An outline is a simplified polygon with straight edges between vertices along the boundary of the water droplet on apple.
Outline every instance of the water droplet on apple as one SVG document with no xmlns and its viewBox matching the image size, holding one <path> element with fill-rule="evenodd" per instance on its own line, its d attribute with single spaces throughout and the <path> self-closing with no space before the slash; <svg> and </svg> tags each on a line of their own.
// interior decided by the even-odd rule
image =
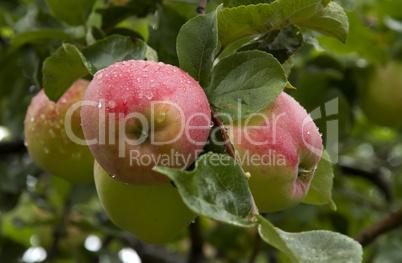
<svg viewBox="0 0 402 263">
<path fill-rule="evenodd" d="M 103 77 L 103 73 L 101 71 L 98 75 L 97 73 L 97 78 L 100 79 Z"/>
<path fill-rule="evenodd" d="M 211 128 L 215 125 L 214 124 L 211 120 L 210 126 Z"/>
<path fill-rule="evenodd" d="M 73 160 L 79 160 L 81 156 L 81 153 L 77 152 L 78 153 L 72 153 L 71 157 L 72 157 Z"/>
<path fill-rule="evenodd" d="M 157 114 L 156 119 L 157 122 L 159 123 L 163 122 L 166 118 L 166 112 L 159 112 L 159 114 Z"/>
<path fill-rule="evenodd" d="M 53 138 L 57 137 L 56 136 L 53 130 L 53 129 L 50 128 L 49 131 L 50 136 Z"/>
<path fill-rule="evenodd" d="M 310 133 L 308 130 L 307 132 L 308 136 Z"/>
<path fill-rule="evenodd" d="M 186 87 L 184 85 L 182 88 L 183 93 L 184 92 L 186 91 Z"/>
<path fill-rule="evenodd" d="M 30 121 L 33 122 L 35 121 L 35 118 L 33 117 L 31 117 Z"/>
<path fill-rule="evenodd" d="M 98 108 L 101 108 L 102 107 L 102 103 L 100 101 L 98 104 Z"/>
<path fill-rule="evenodd" d="M 322 135 L 324 134 L 320 133 L 320 137 L 324 136 Z"/>
<path fill-rule="evenodd" d="M 151 100 L 153 97 L 154 96 L 153 93 L 148 93 L 150 94 L 146 94 L 145 97 L 149 100 Z"/>
</svg>

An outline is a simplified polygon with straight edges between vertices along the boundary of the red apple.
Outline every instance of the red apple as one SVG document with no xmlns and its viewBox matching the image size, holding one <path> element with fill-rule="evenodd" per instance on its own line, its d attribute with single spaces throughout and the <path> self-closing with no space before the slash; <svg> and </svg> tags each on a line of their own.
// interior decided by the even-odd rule
<svg viewBox="0 0 402 263">
<path fill-rule="evenodd" d="M 288 94 L 282 93 L 275 101 L 266 108 L 257 113 L 243 120 L 234 122 L 228 126 L 229 136 L 237 152 L 240 163 L 245 171 L 250 173 L 249 185 L 257 206 L 260 212 L 273 212 L 294 206 L 303 200 L 306 195 L 322 152 L 322 142 L 321 137 L 315 124 L 304 108 Z"/>
<path fill-rule="evenodd" d="M 85 183 L 93 181 L 93 163 L 94 159 L 87 145 L 77 144 L 74 138 L 80 139 L 82 142 L 84 138 L 81 123 L 80 112 L 78 108 L 69 112 L 69 117 L 65 123 L 66 114 L 72 105 L 78 105 L 82 99 L 89 82 L 81 79 L 75 82 L 56 103 L 50 100 L 42 90 L 33 98 L 27 112 L 25 120 L 25 141 L 30 155 L 34 162 L 47 171 L 68 181 L 74 183 Z"/>
<path fill-rule="evenodd" d="M 200 85 L 194 79 L 177 67 L 161 63 L 150 61 L 130 60 L 132 61 L 119 62 L 97 72 L 88 87 L 84 96 L 85 105 L 81 109 L 82 124 L 85 137 L 91 151 L 101 166 L 114 178 L 126 183 L 142 185 L 158 184 L 170 181 L 167 177 L 152 170 L 157 165 L 186 169 L 196 158 L 204 146 L 209 134 L 210 126 L 210 113 L 209 104 L 205 94 Z"/>
</svg>

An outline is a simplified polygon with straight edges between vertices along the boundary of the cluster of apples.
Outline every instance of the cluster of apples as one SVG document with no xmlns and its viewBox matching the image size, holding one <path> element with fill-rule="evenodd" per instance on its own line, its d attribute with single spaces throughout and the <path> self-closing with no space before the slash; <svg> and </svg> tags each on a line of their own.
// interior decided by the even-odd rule
<svg viewBox="0 0 402 263">
<path fill-rule="evenodd" d="M 208 141 L 211 125 L 210 107 L 205 93 L 197 81 L 175 66 L 150 61 L 133 60 L 116 63 L 97 72 L 91 82 L 79 79 L 56 103 L 49 100 L 42 90 L 33 98 L 25 119 L 25 139 L 31 158 L 44 169 L 73 183 L 84 183 L 94 180 L 101 203 L 110 219 L 119 227 L 130 232 L 145 242 L 160 243 L 170 240 L 197 216 L 186 207 L 176 189 L 167 177 L 154 171 L 153 167 L 157 165 L 186 169 L 195 161 Z M 294 206 L 303 200 L 307 192 L 322 151 L 322 141 L 314 122 L 302 106 L 286 93 L 282 93 L 274 103 L 248 119 L 227 123 L 228 133 L 246 172 L 250 173 L 249 185 L 260 212 L 273 212 Z M 75 110 L 77 103 L 81 103 L 80 110 Z"/>
</svg>

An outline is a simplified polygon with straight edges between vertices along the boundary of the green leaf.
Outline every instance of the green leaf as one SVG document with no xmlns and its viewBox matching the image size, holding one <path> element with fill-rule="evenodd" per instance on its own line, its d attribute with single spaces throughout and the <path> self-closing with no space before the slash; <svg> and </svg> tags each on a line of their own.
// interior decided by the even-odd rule
<svg viewBox="0 0 402 263">
<path fill-rule="evenodd" d="M 389 48 L 383 39 L 382 35 L 377 33 L 373 30 L 367 25 L 360 20 L 356 13 L 348 13 L 348 19 L 350 23 L 350 32 L 347 39 L 345 44 L 340 43 L 331 38 L 325 36 L 318 38 L 320 45 L 325 49 L 330 52 L 341 54 L 351 54 L 351 55 L 356 53 L 365 59 L 373 63 L 385 64 L 390 58 Z"/>
<path fill-rule="evenodd" d="M 310 231 L 298 233 L 289 233 L 273 226 L 270 222 L 260 215 L 255 215 L 259 221 L 258 231 L 264 241 L 278 249 L 290 258 L 292 263 L 303 263 L 301 262 L 316 263 L 328 262 L 335 263 L 342 263 L 346 262 L 351 263 L 358 263 L 362 262 L 362 255 L 363 253 L 361 245 L 356 241 L 347 236 L 334 232 L 324 230 Z"/>
<path fill-rule="evenodd" d="M 11 40 L 10 44 L 11 44 L 12 49 L 17 49 L 25 44 L 35 42 L 45 41 L 54 40 L 67 40 L 69 39 L 69 35 L 63 31 L 62 30 L 54 29 L 39 29 L 37 30 L 27 31 L 14 36 Z"/>
<path fill-rule="evenodd" d="M 279 62 L 270 54 L 260 51 L 248 51 L 235 53 L 221 60 L 214 68 L 212 73 L 211 82 L 206 91 L 207 96 L 211 104 L 217 111 L 224 122 L 241 119 L 252 113 L 257 112 L 272 103 L 281 93 L 287 84 L 287 79 Z"/>
<path fill-rule="evenodd" d="M 299 29 L 295 26 L 289 26 L 280 30 L 275 30 L 263 35 L 257 39 L 250 42 L 245 45 L 238 50 L 239 51 L 255 50 L 255 49 L 271 53 L 274 57 L 278 59 L 280 63 L 283 63 L 291 56 L 297 51 L 299 50 L 303 43 L 303 37 Z"/>
<path fill-rule="evenodd" d="M 337 39 L 343 43 L 345 43 L 348 34 L 349 28 L 348 18 L 342 7 L 334 2 L 330 2 L 326 7 L 326 8 L 312 16 L 309 20 L 302 21 L 297 25 L 312 29 L 334 38 Z"/>
<path fill-rule="evenodd" d="M 261 3 L 267 3 L 269 4 L 275 1 L 276 0 L 225 0 L 223 1 L 225 6 L 230 8 L 235 7 L 242 5 L 253 5 Z"/>
<path fill-rule="evenodd" d="M 89 63 L 78 49 L 78 48 L 71 44 L 64 44 L 45 60 L 42 67 L 43 81 L 43 87 L 47 96 L 53 101 L 57 101 L 64 93 L 77 79 L 86 75 L 90 72 L 96 72 L 96 69 Z"/>
<path fill-rule="evenodd" d="M 324 150 L 321 158 L 319 162 L 312 181 L 308 192 L 306 198 L 302 201 L 305 203 L 320 205 L 329 204 L 331 208 L 335 210 L 336 206 L 332 198 L 332 190 L 334 174 L 332 168 L 332 164 L 329 157 L 328 152 Z"/>
<path fill-rule="evenodd" d="M 143 41 L 139 39 L 133 39 L 130 37 L 128 37 L 117 35 L 110 36 L 95 42 L 95 43 L 83 49 L 82 52 L 86 59 L 95 67 L 94 71 L 89 72 L 93 75 L 99 70 L 107 67 L 117 62 L 129 60 L 139 60 L 144 59 L 147 47 Z"/>
<path fill-rule="evenodd" d="M 193 171 L 187 171 L 160 166 L 153 169 L 164 174 L 173 180 L 183 200 L 188 207 L 197 214 L 205 216 L 211 219 L 238 226 L 246 227 L 255 225 L 255 222 L 248 221 L 246 218 L 249 214 L 252 208 L 251 195 L 246 179 L 239 165 L 229 156 L 210 152 L 204 155 L 199 158 Z"/>
<path fill-rule="evenodd" d="M 127 18 L 133 16 L 140 17 L 144 17 L 151 13 L 155 12 L 157 8 L 157 5 L 162 1 L 158 0 L 149 0 L 145 1 L 141 0 L 132 0 L 124 6 L 117 6 L 111 5 L 105 8 L 100 8 L 95 11 L 102 15 L 102 28 L 107 30 L 111 29 L 116 25 Z"/>
<path fill-rule="evenodd" d="M 282 0 L 276 1 L 271 4 L 261 4 L 244 6 L 240 6 L 232 8 L 226 8 L 217 13 L 218 25 L 219 39 L 223 47 L 225 47 L 237 40 L 247 36 L 266 33 L 273 30 L 278 30 L 290 25 L 302 25 L 339 39 L 344 42 L 348 28 L 347 18 L 342 9 L 337 4 L 331 4 L 326 8 L 330 0 L 303 0 L 299 1 L 289 0 Z"/>
<path fill-rule="evenodd" d="M 75 26 L 84 25 L 86 22 L 91 10 L 95 0 L 46 0 L 46 2 L 50 8 L 52 12 L 57 19 L 65 22 L 71 25 Z"/>
<path fill-rule="evenodd" d="M 195 80 L 199 81 L 200 85 L 204 88 L 208 86 L 216 49 L 218 45 L 218 35 L 217 28 L 216 13 L 212 12 L 204 16 L 198 16 L 190 20 L 182 26 L 177 37 L 177 53 L 179 58 L 180 68 L 189 73 Z"/>
</svg>

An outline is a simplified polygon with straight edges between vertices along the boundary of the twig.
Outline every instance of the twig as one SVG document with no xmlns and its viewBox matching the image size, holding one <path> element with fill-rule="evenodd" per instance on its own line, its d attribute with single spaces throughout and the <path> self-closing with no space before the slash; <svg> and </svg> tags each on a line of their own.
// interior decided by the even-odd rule
<svg viewBox="0 0 402 263">
<path fill-rule="evenodd" d="M 101 251 L 107 247 L 114 238 L 112 237 L 114 236 L 108 235 L 103 241 L 101 247 L 100 251 Z M 92 261 L 92 263 L 99 263 L 100 257 L 100 255 L 98 254 L 96 254 Z"/>
<path fill-rule="evenodd" d="M 189 225 L 189 229 L 191 241 L 191 249 L 190 254 L 188 259 L 188 263 L 191 263 L 204 262 L 206 258 L 204 254 L 203 248 L 204 244 L 204 239 L 202 235 L 201 226 L 199 218 L 197 217 L 194 222 Z"/>
<path fill-rule="evenodd" d="M 392 202 L 392 197 L 389 184 L 384 179 L 381 175 L 381 173 L 378 169 L 370 171 L 368 170 L 364 170 L 360 168 L 349 166 L 344 164 L 340 164 L 339 167 L 340 167 L 343 174 L 351 176 L 358 176 L 370 181 L 378 187 L 381 192 L 388 203 Z"/>
<path fill-rule="evenodd" d="M 255 239 L 253 251 L 251 256 L 249 260 L 249 263 L 254 263 L 257 257 L 259 250 L 260 252 L 261 244 L 262 240 L 259 234 L 260 233 L 256 233 L 255 235 Z"/>
<path fill-rule="evenodd" d="M 68 195 L 64 205 L 62 219 L 61 225 L 57 226 L 53 233 L 53 241 L 48 252 L 48 256 L 47 258 L 48 262 L 54 262 L 57 256 L 58 248 L 60 241 L 66 233 L 65 231 L 69 221 L 69 216 L 71 208 L 70 196 Z"/>
<path fill-rule="evenodd" d="M 8 140 L 0 142 L 0 155 L 4 155 L 17 153 L 21 153 L 25 151 L 26 151 L 26 147 L 25 147 L 23 139 L 16 139 L 12 140 Z"/>
<path fill-rule="evenodd" d="M 211 107 L 210 108 L 211 110 L 212 120 L 215 126 L 219 128 L 221 132 L 224 141 L 224 145 L 226 150 L 229 154 L 235 161 L 240 167 L 243 173 L 245 173 L 239 161 L 231 144 L 227 133 L 227 130 L 224 125 L 217 112 Z M 251 194 L 252 208 L 248 217 L 249 220 L 255 220 L 254 214 L 260 213 L 259 212 L 254 199 L 252 195 Z"/>
<path fill-rule="evenodd" d="M 207 0 L 199 0 L 198 2 L 198 6 L 196 10 L 198 16 L 199 15 L 204 15 L 206 10 Z"/>
<path fill-rule="evenodd" d="M 374 241 L 377 237 L 385 233 L 398 227 L 402 226 L 402 207 L 395 211 L 397 212 L 392 213 L 376 223 L 372 226 L 356 236 L 354 239 L 359 242 L 362 246 L 365 246 L 369 244 Z"/>
<path fill-rule="evenodd" d="M 184 257 L 180 255 L 169 252 L 162 247 L 155 245 L 148 244 L 140 241 L 133 236 L 128 237 L 124 238 L 123 237 L 122 242 L 126 244 L 135 250 L 143 262 L 150 263 L 185 263 L 186 261 Z"/>
</svg>

